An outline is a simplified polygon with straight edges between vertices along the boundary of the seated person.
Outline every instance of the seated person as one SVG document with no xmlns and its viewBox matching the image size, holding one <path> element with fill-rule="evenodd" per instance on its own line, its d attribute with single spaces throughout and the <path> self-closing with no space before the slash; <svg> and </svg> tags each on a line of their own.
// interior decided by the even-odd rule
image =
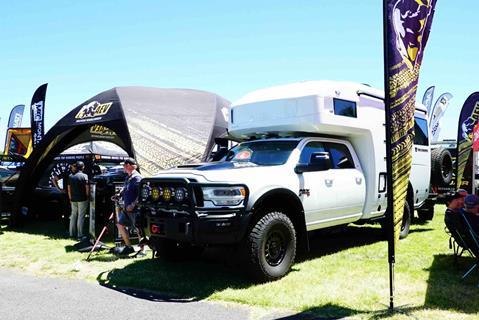
<svg viewBox="0 0 479 320">
<path fill-rule="evenodd" d="M 446 198 L 446 206 L 447 204 L 446 214 L 451 213 L 458 213 L 460 209 L 464 207 L 464 200 L 465 198 L 468 194 L 466 190 L 462 189 L 458 189 L 454 194 Z"/>
<path fill-rule="evenodd" d="M 479 197 L 473 194 L 471 194 L 464 198 L 464 209 L 462 209 L 465 216 L 472 228 L 476 235 L 479 235 Z"/>
</svg>

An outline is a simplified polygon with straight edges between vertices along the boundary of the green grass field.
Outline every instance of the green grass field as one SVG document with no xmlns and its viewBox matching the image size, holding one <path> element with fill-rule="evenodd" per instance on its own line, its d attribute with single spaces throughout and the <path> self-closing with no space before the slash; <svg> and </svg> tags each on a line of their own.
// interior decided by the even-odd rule
<svg viewBox="0 0 479 320">
<path fill-rule="evenodd" d="M 74 241 L 63 238 L 64 231 L 59 223 L 39 222 L 17 230 L 11 230 L 3 226 L 0 236 L 0 267 L 20 270 L 37 275 L 84 279 L 115 287 L 126 287 L 152 290 L 183 298 L 235 302 L 259 307 L 289 309 L 296 312 L 334 318 L 345 317 L 372 319 L 477 319 L 479 315 L 479 271 L 475 271 L 465 280 L 461 280 L 461 276 L 473 263 L 473 259 L 466 254 L 455 263 L 444 228 L 444 206 L 437 206 L 435 219 L 429 223 L 412 225 L 410 235 L 399 243 L 396 261 L 396 294 L 395 303 L 399 312 L 391 316 L 386 312 L 389 299 L 387 245 L 379 225 L 349 226 L 343 230 L 328 234 L 320 233 L 311 235 L 311 252 L 295 264 L 291 273 L 279 281 L 263 284 L 251 283 L 242 270 L 237 252 L 226 249 L 209 249 L 200 259 L 171 262 L 147 257 L 136 259 L 119 259 L 107 253 L 96 254 L 90 262 L 85 262 L 86 255 L 71 250 Z"/>
</svg>

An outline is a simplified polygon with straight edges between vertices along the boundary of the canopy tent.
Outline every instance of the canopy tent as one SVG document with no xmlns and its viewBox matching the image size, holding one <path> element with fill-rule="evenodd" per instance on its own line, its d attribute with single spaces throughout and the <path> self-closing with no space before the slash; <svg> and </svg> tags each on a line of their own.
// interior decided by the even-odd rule
<svg viewBox="0 0 479 320">
<path fill-rule="evenodd" d="M 159 170 L 190 162 L 206 161 L 213 147 L 215 138 L 225 135 L 227 130 L 227 117 L 229 113 L 229 102 L 216 94 L 202 91 L 186 89 L 166 89 L 142 87 L 117 87 L 101 93 L 86 101 L 68 113 L 50 129 L 28 158 L 20 175 L 15 192 L 15 199 L 18 211 L 27 212 L 29 195 L 36 185 L 42 173 L 55 158 L 68 148 L 83 143 L 93 141 L 109 141 L 119 146 L 128 155 L 137 159 L 143 176 L 155 175 Z"/>
</svg>

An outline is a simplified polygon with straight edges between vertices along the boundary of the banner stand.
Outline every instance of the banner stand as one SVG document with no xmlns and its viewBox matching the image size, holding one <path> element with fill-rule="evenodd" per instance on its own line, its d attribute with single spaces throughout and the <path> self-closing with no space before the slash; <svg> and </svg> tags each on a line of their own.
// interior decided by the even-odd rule
<svg viewBox="0 0 479 320">
<path fill-rule="evenodd" d="M 89 200 L 90 198 L 89 205 L 89 233 L 91 237 L 91 239 L 96 240 L 95 227 L 95 217 L 96 213 L 95 208 L 96 210 L 95 203 L 96 188 L 96 184 L 95 182 L 91 182 L 89 183 L 90 189 L 90 195 Z"/>
</svg>

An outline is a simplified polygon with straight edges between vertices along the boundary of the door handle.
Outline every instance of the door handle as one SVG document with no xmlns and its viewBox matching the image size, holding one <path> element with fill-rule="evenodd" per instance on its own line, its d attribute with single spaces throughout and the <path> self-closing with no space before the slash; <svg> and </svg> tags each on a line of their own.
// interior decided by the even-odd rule
<svg viewBox="0 0 479 320">
<path fill-rule="evenodd" d="M 356 184 L 360 185 L 362 182 L 362 178 L 360 177 L 356 177 L 355 180 L 356 180 Z"/>
<path fill-rule="evenodd" d="M 327 187 L 331 187 L 333 184 L 333 180 L 331 179 L 325 179 L 325 184 Z"/>
</svg>

